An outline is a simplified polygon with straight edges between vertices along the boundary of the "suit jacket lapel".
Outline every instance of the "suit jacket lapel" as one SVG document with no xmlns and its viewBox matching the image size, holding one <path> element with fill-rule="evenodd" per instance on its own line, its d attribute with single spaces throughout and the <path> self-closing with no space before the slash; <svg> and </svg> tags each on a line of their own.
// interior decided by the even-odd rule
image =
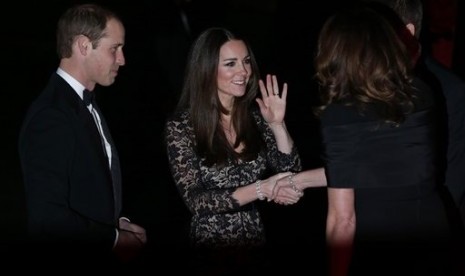
<svg viewBox="0 0 465 276">
<path fill-rule="evenodd" d="M 121 189 L 122 183 L 120 166 L 119 157 L 117 151 L 110 132 L 109 128 L 103 115 L 98 106 L 93 107 L 96 109 L 100 117 L 102 128 L 105 136 L 112 149 L 112 161 L 111 172 L 113 183 L 114 194 L 115 200 L 115 210 L 118 217 L 120 212 L 122 208 L 122 187 Z"/>
</svg>

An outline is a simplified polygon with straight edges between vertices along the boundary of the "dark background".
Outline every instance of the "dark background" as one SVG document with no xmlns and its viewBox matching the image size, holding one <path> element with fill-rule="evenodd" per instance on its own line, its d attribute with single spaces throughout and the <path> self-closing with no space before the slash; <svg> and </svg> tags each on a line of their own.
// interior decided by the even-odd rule
<svg viewBox="0 0 465 276">
<path fill-rule="evenodd" d="M 93 1 L 111 8 L 120 15 L 126 28 L 125 64 L 112 87 L 100 87 L 97 94 L 99 104 L 109 124 L 121 158 L 124 187 L 124 206 L 130 219 L 147 229 L 149 242 L 147 260 L 155 253 L 162 253 L 166 259 L 186 257 L 189 214 L 177 193 L 168 168 L 162 134 L 165 119 L 176 103 L 182 81 L 185 58 L 192 39 L 203 29 L 210 26 L 224 26 L 249 39 L 261 69 L 261 75 L 268 73 L 278 74 L 279 81 L 289 83 L 288 105 L 286 122 L 302 157 L 304 169 L 320 166 L 318 125 L 310 110 L 318 98 L 312 68 L 315 41 L 321 24 L 328 15 L 349 1 L 327 0 L 320 3 L 295 0 L 278 1 L 248 0 L 217 1 L 213 0 L 173 1 L 167 0 L 123 1 Z M 4 10 L 4 18 L 0 19 L 3 55 L 2 88 L 2 135 L 0 199 L 0 240 L 4 255 L 25 242 L 25 226 L 26 218 L 24 194 L 17 150 L 17 138 L 23 117 L 29 105 L 46 84 L 51 73 L 55 71 L 59 61 L 55 53 L 55 25 L 62 12 L 71 5 L 85 1 L 42 1 L 38 3 L 26 3 L 17 0 Z M 305 197 L 296 205 L 285 207 L 260 202 L 269 240 L 277 252 L 276 256 L 315 267 L 316 271 L 322 271 L 324 264 L 324 233 L 326 209 L 325 189 L 313 189 L 305 191 Z M 429 38 L 434 39 L 438 59 L 463 77 L 464 73 L 464 16 L 464 1 L 428 0 L 436 16 L 426 13 L 426 20 L 446 25 Z M 180 15 L 183 10 L 189 19 L 189 30 L 183 26 Z M 455 32 L 447 32 L 452 24 Z"/>
</svg>

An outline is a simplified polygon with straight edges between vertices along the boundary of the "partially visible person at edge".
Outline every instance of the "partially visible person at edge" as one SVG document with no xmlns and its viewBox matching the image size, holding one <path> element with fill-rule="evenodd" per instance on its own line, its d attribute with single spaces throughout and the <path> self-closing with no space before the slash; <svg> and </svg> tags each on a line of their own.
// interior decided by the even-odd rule
<svg viewBox="0 0 465 276">
<path fill-rule="evenodd" d="M 279 88 L 276 76 L 267 74 L 265 82 L 259 79 L 259 70 L 253 53 L 246 41 L 223 28 L 210 28 L 201 33 L 192 46 L 187 65 L 183 90 L 175 114 L 167 121 L 166 128 L 167 152 L 173 178 L 183 200 L 192 214 L 190 229 L 190 238 L 198 259 L 196 261 L 198 266 L 206 265 L 212 274 L 231 272 L 258 268 L 262 262 L 251 257 L 260 256 L 265 242 L 265 230 L 258 210 L 254 202 L 258 200 L 270 199 L 276 180 L 301 169 L 301 162 L 296 148 L 284 122 L 286 108 L 287 84 Z M 296 203 L 303 193 L 289 188 L 281 190 L 275 201 L 284 204 Z M 202 261 L 203 252 L 213 258 Z M 267 178 L 270 170 L 278 173 Z M 261 92 L 261 98 L 257 98 L 258 88 Z"/>
<path fill-rule="evenodd" d="M 367 273 L 378 275 L 450 275 L 451 269 L 449 265 L 450 255 L 451 228 L 445 204 L 439 192 L 436 171 L 436 110 L 433 92 L 429 86 L 414 74 L 414 64 L 417 57 L 411 53 L 390 22 L 372 8 L 358 6 L 333 14 L 324 24 L 318 38 L 315 65 L 321 92 L 321 106 L 315 111 L 320 115 L 324 152 L 323 156 L 328 188 L 328 208 L 326 232 L 329 255 L 329 275 L 363 275 Z"/>
<path fill-rule="evenodd" d="M 439 103 L 444 103 L 445 107 L 443 111 L 440 132 L 444 136 L 440 139 L 442 152 L 440 165 L 441 171 L 440 179 L 448 189 L 459 211 L 461 219 L 461 232 L 463 232 L 463 225 L 465 222 L 465 115 L 465 81 L 455 74 L 448 68 L 442 65 L 432 58 L 427 45 L 417 49 L 421 55 L 417 65 L 423 72 L 423 79 L 430 84 L 439 92 L 437 96 Z M 422 32 L 423 12 L 423 6 L 421 0 L 368 0 L 373 2 L 385 5 L 391 9 L 403 22 L 406 29 L 419 41 Z"/>
<path fill-rule="evenodd" d="M 439 150 L 438 161 L 438 180 L 446 186 L 439 186 L 441 192 L 446 201 L 453 227 L 454 239 L 454 252 L 452 260 L 455 275 L 465 275 L 465 264 L 463 260 L 465 256 L 465 232 L 464 228 L 465 216 L 465 172 L 463 168 L 465 164 L 465 111 L 462 107 L 465 103 L 465 81 L 451 71 L 432 58 L 426 39 L 423 48 L 418 42 L 423 29 L 423 6 L 421 0 L 364 0 L 373 7 L 383 12 L 386 17 L 394 18 L 390 21 L 399 21 L 397 28 L 403 30 L 403 37 L 413 39 L 417 47 L 410 47 L 410 52 L 417 52 L 418 58 L 415 68 L 419 76 L 433 88 L 438 109 L 439 126 L 437 132 L 439 136 L 438 143 Z"/>
<path fill-rule="evenodd" d="M 118 264 L 118 260 L 125 263 L 136 257 L 146 242 L 145 229 L 121 216 L 122 203 L 121 186 L 121 178 L 118 155 L 102 114 L 93 100 L 87 107 L 84 101 L 84 94 L 93 95 L 96 85 L 109 86 L 114 82 L 120 66 L 125 64 L 123 49 L 125 41 L 125 29 L 120 19 L 111 11 L 96 5 L 84 4 L 72 7 L 63 13 L 57 24 L 57 51 L 60 61 L 58 68 L 51 76 L 46 87 L 30 107 L 23 123 L 19 139 L 19 151 L 25 187 L 29 231 L 32 245 L 38 247 L 39 252 L 31 253 L 31 257 L 47 261 L 77 262 L 81 268 L 97 264 Z"/>
</svg>

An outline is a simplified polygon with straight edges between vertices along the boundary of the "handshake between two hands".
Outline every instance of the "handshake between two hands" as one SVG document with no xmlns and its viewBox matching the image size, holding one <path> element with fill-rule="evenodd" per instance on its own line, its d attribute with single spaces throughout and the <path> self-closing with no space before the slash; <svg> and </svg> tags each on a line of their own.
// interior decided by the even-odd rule
<svg viewBox="0 0 465 276">
<path fill-rule="evenodd" d="M 267 198 L 267 201 L 273 201 L 276 203 L 284 205 L 289 205 L 297 203 L 304 194 L 301 188 L 298 187 L 293 178 L 295 174 L 291 172 L 285 172 L 283 173 L 279 173 L 267 179 L 262 182 L 263 192 L 263 196 Z"/>
</svg>

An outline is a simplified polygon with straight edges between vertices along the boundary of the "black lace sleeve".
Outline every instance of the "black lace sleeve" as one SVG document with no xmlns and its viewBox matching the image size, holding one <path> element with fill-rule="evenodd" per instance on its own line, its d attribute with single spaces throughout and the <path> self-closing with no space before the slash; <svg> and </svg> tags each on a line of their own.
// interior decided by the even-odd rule
<svg viewBox="0 0 465 276">
<path fill-rule="evenodd" d="M 296 172 L 302 170 L 300 156 L 298 152 L 297 148 L 294 143 L 292 150 L 289 154 L 283 153 L 278 150 L 275 138 L 270 128 L 257 109 L 253 114 L 267 147 L 267 161 L 271 169 L 276 172 L 292 171 Z"/>
</svg>

